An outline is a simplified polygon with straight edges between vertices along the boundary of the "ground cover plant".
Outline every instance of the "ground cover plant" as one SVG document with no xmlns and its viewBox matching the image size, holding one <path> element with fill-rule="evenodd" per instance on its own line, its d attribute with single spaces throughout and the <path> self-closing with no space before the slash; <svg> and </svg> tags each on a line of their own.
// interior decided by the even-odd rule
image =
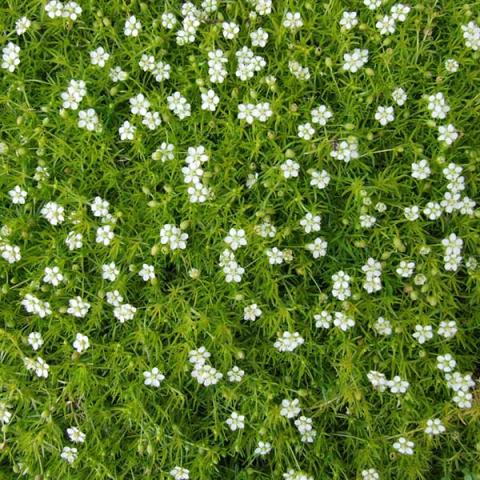
<svg viewBox="0 0 480 480">
<path fill-rule="evenodd" d="M 396 3 L 390 0 L 311 1 L 264 0 L 124 1 L 1 0 L 0 7 L 1 42 L 0 97 L 0 425 L 0 471 L 2 479 L 356 479 L 480 479 L 480 302 L 479 229 L 480 3 L 451 0 Z"/>
</svg>

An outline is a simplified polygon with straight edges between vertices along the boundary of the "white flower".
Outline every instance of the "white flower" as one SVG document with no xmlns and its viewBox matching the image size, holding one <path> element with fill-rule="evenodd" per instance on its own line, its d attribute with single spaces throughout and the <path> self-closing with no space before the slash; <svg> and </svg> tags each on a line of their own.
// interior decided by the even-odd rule
<svg viewBox="0 0 480 480">
<path fill-rule="evenodd" d="M 300 413 L 301 412 L 301 408 L 299 406 L 299 400 L 297 399 L 291 400 L 286 399 L 282 400 L 281 405 L 280 415 L 290 419 L 297 417 Z"/>
<path fill-rule="evenodd" d="M 37 357 L 34 363 L 33 367 L 36 375 L 41 378 L 47 378 L 49 374 L 49 366 L 41 357 Z"/>
<path fill-rule="evenodd" d="M 91 306 L 88 302 L 84 301 L 79 295 L 69 300 L 69 306 L 67 310 L 67 313 L 78 318 L 82 318 L 86 316 Z"/>
<path fill-rule="evenodd" d="M 415 268 L 415 262 L 413 262 L 401 261 L 397 269 L 396 268 L 396 273 L 402 277 L 407 278 L 408 278 L 412 276 Z"/>
<path fill-rule="evenodd" d="M 448 145 L 450 145 L 457 139 L 459 135 L 458 132 L 452 124 L 448 124 L 446 125 L 440 125 L 438 128 L 438 141 L 443 142 Z"/>
<path fill-rule="evenodd" d="M 71 427 L 66 429 L 66 431 L 69 438 L 72 442 L 77 443 L 84 443 L 86 436 L 85 434 L 76 427 Z"/>
<path fill-rule="evenodd" d="M 123 298 L 117 289 L 113 291 L 110 291 L 106 293 L 106 300 L 108 304 L 115 306 L 115 307 L 120 306 L 123 301 Z"/>
<path fill-rule="evenodd" d="M 250 321 L 254 321 L 262 315 L 262 310 L 258 307 L 256 303 L 254 303 L 250 305 L 245 307 L 244 310 L 243 319 L 246 320 Z"/>
<path fill-rule="evenodd" d="M 445 338 L 452 338 L 457 332 L 457 326 L 455 321 L 441 321 L 437 333 Z"/>
<path fill-rule="evenodd" d="M 65 446 L 62 451 L 60 457 L 64 460 L 70 464 L 74 463 L 77 458 L 78 454 L 78 452 L 77 448 Z"/>
<path fill-rule="evenodd" d="M 313 215 L 312 213 L 308 212 L 307 213 L 300 221 L 300 225 L 304 228 L 305 233 L 307 233 L 316 232 L 320 230 L 321 226 L 321 219 L 320 215 Z"/>
<path fill-rule="evenodd" d="M 111 68 L 109 72 L 109 76 L 112 81 L 116 83 L 118 82 L 127 80 L 128 76 L 127 72 L 123 71 L 120 66 L 116 66 L 112 68 Z"/>
<path fill-rule="evenodd" d="M 6 46 L 2 50 L 2 60 L 1 67 L 6 70 L 12 73 L 16 70 L 17 67 L 20 63 L 20 52 L 21 50 L 19 46 L 9 41 Z"/>
<path fill-rule="evenodd" d="M 456 362 L 452 355 L 447 353 L 448 354 L 437 356 L 437 368 L 442 371 L 446 373 L 452 372 L 456 366 Z"/>
<path fill-rule="evenodd" d="M 404 380 L 399 376 L 397 375 L 387 382 L 387 385 L 390 390 L 391 393 L 405 393 L 409 387 L 409 382 L 405 380 Z"/>
<path fill-rule="evenodd" d="M 449 73 L 453 73 L 457 72 L 459 68 L 459 63 L 455 60 L 456 59 L 450 58 L 446 60 L 444 64 L 445 68 Z"/>
<path fill-rule="evenodd" d="M 47 13 L 48 17 L 53 19 L 54 18 L 63 16 L 63 5 L 60 1 L 54 0 L 50 0 L 45 6 L 45 10 Z"/>
<path fill-rule="evenodd" d="M 235 365 L 232 369 L 227 372 L 228 380 L 231 382 L 240 382 L 244 376 L 245 372 Z"/>
<path fill-rule="evenodd" d="M 415 446 L 414 442 L 410 441 L 409 441 L 403 437 L 400 437 L 397 442 L 393 443 L 393 448 L 402 454 L 411 455 L 414 453 L 414 446 Z"/>
<path fill-rule="evenodd" d="M 392 17 L 395 21 L 405 22 L 407 16 L 411 9 L 410 6 L 399 3 L 392 5 L 390 12 Z"/>
<path fill-rule="evenodd" d="M 281 169 L 285 178 L 293 178 L 298 177 L 299 173 L 300 166 L 298 163 L 291 159 L 287 159 L 285 162 L 280 165 L 280 169 Z"/>
<path fill-rule="evenodd" d="M 371 370 L 367 375 L 367 377 L 370 382 L 375 389 L 381 392 L 385 391 L 388 385 L 388 381 L 383 373 L 377 371 Z"/>
<path fill-rule="evenodd" d="M 28 342 L 34 351 L 38 350 L 43 344 L 44 342 L 42 336 L 40 332 L 31 332 L 28 336 Z"/>
<path fill-rule="evenodd" d="M 380 476 L 376 469 L 372 469 L 374 468 L 370 468 L 367 470 L 362 470 L 361 472 L 362 478 L 362 480 L 380 480 Z"/>
<path fill-rule="evenodd" d="M 283 26 L 288 29 L 294 30 L 295 29 L 301 28 L 303 26 L 303 22 L 301 18 L 301 16 L 299 12 L 287 12 L 285 15 L 283 22 Z"/>
<path fill-rule="evenodd" d="M 131 305 L 129 304 L 121 304 L 117 306 L 115 306 L 113 313 L 115 318 L 118 319 L 120 323 L 124 323 L 129 320 L 133 319 L 134 316 L 137 309 Z"/>
<path fill-rule="evenodd" d="M 255 447 L 254 453 L 255 455 L 259 455 L 263 456 L 268 454 L 270 452 L 272 448 L 271 443 L 267 442 L 259 441 L 256 448 Z"/>
<path fill-rule="evenodd" d="M 323 189 L 327 187 L 330 182 L 330 178 L 329 174 L 325 170 L 319 171 L 314 170 L 310 172 L 310 174 L 312 178 L 310 182 L 310 185 L 315 187 L 319 189 Z"/>
<path fill-rule="evenodd" d="M 77 20 L 79 16 L 80 16 L 82 12 L 82 8 L 75 2 L 73 1 L 69 1 L 64 5 L 62 15 L 65 18 L 67 18 L 73 21 Z"/>
<path fill-rule="evenodd" d="M 432 118 L 437 119 L 446 119 L 447 113 L 451 110 L 445 99 L 443 93 L 439 92 L 435 94 L 428 97 L 428 109 L 430 110 Z"/>
<path fill-rule="evenodd" d="M 84 128 L 89 131 L 93 131 L 98 130 L 99 124 L 99 120 L 96 111 L 92 108 L 85 110 L 79 111 L 78 116 L 78 125 L 80 128 Z"/>
<path fill-rule="evenodd" d="M 29 29 L 31 25 L 31 21 L 26 17 L 22 17 L 16 21 L 15 26 L 17 35 L 22 35 Z"/>
<path fill-rule="evenodd" d="M 68 246 L 69 250 L 73 250 L 81 248 L 83 245 L 83 241 L 82 243 L 83 238 L 82 234 L 73 232 L 69 232 L 65 240 L 66 245 Z"/>
<path fill-rule="evenodd" d="M 327 124 L 328 120 L 332 118 L 333 117 L 333 113 L 324 105 L 320 105 L 311 110 L 311 113 L 312 123 L 317 124 L 321 126 L 325 126 Z"/>
<path fill-rule="evenodd" d="M 383 317 L 379 317 L 373 326 L 373 327 L 377 333 L 381 335 L 388 336 L 392 334 L 392 327 L 391 322 L 387 320 Z"/>
<path fill-rule="evenodd" d="M 314 318 L 317 322 L 315 324 L 316 328 L 322 328 L 327 329 L 331 327 L 332 322 L 333 318 L 331 314 L 328 311 L 324 310 L 319 313 L 320 314 L 316 314 L 315 313 Z"/>
<path fill-rule="evenodd" d="M 266 254 L 271 265 L 280 264 L 284 263 L 284 253 L 276 247 L 272 247 L 274 248 L 270 248 L 266 249 Z"/>
<path fill-rule="evenodd" d="M 415 327 L 415 331 L 412 336 L 421 344 L 422 344 L 429 340 L 433 338 L 433 330 L 431 325 L 416 325 Z"/>
<path fill-rule="evenodd" d="M 106 225 L 98 228 L 96 232 L 96 242 L 102 244 L 106 246 L 110 244 L 114 237 L 114 233 L 112 228 L 110 225 Z"/>
<path fill-rule="evenodd" d="M 146 97 L 141 93 L 129 99 L 130 106 L 130 110 L 133 115 L 137 115 L 144 116 L 146 115 L 150 107 L 150 103 Z"/>
<path fill-rule="evenodd" d="M 109 54 L 105 51 L 103 47 L 98 47 L 98 48 L 90 52 L 91 64 L 93 65 L 97 65 L 102 68 L 103 68 L 110 57 L 110 54 Z"/>
<path fill-rule="evenodd" d="M 334 315 L 334 319 L 333 324 L 338 328 L 343 331 L 346 331 L 351 328 L 355 326 L 355 321 L 349 316 L 342 312 L 335 312 Z"/>
<path fill-rule="evenodd" d="M 268 39 L 269 36 L 267 32 L 262 28 L 258 28 L 258 29 L 250 33 L 250 37 L 252 42 L 252 46 L 262 47 L 262 48 L 266 46 Z"/>
<path fill-rule="evenodd" d="M 227 425 L 229 426 L 232 431 L 236 431 L 238 429 L 244 429 L 244 424 L 245 416 L 241 415 L 234 411 L 226 421 Z"/>
<path fill-rule="evenodd" d="M 348 11 L 344 11 L 342 15 L 342 17 L 339 23 L 346 30 L 350 30 L 355 27 L 358 23 L 357 12 L 353 11 L 352 12 Z"/>
<path fill-rule="evenodd" d="M 350 72 L 354 73 L 364 66 L 368 61 L 368 57 L 369 53 L 367 49 L 360 49 L 356 48 L 351 52 L 344 54 L 343 58 L 344 60 L 343 69 Z"/>
<path fill-rule="evenodd" d="M 466 47 L 476 51 L 480 49 L 480 27 L 475 21 L 471 21 L 467 24 L 461 26 Z"/>
<path fill-rule="evenodd" d="M 137 37 L 142 28 L 142 27 L 141 23 L 137 20 L 135 16 L 130 16 L 126 21 L 124 27 L 124 34 L 127 36 Z"/>
<path fill-rule="evenodd" d="M 154 266 L 153 265 L 143 264 L 141 269 L 138 273 L 139 276 L 146 282 L 150 280 L 155 278 Z"/>
<path fill-rule="evenodd" d="M 57 225 L 63 223 L 64 219 L 64 208 L 58 204 L 54 202 L 48 202 L 40 211 L 41 215 L 52 225 Z"/>
<path fill-rule="evenodd" d="M 169 473 L 174 479 L 175 480 L 189 480 L 189 470 L 185 468 L 179 466 L 175 466 Z"/>
<path fill-rule="evenodd" d="M 376 27 L 379 31 L 381 35 L 386 35 L 393 34 L 395 31 L 395 20 L 393 16 L 384 16 L 383 18 L 378 21 L 377 20 Z"/>
<path fill-rule="evenodd" d="M 158 388 L 163 380 L 165 379 L 165 376 L 161 373 L 157 367 L 154 367 L 151 371 L 147 371 L 143 372 L 143 375 L 145 379 L 144 382 L 145 385 L 156 387 Z"/>
<path fill-rule="evenodd" d="M 317 259 L 318 258 L 323 257 L 326 255 L 328 243 L 322 238 L 318 236 L 314 241 L 313 243 L 306 244 L 306 248 L 312 253 L 313 258 Z"/>
<path fill-rule="evenodd" d="M 416 179 L 423 180 L 429 177 L 431 173 L 431 170 L 429 164 L 427 160 L 424 159 L 417 162 L 412 163 L 411 167 L 412 171 L 411 176 Z"/>
<path fill-rule="evenodd" d="M 90 344 L 89 342 L 89 338 L 87 336 L 77 332 L 75 341 L 73 342 L 73 346 L 75 350 L 79 353 L 82 353 L 89 348 Z"/>
<path fill-rule="evenodd" d="M 215 91 L 211 89 L 210 89 L 206 92 L 201 94 L 202 104 L 201 108 L 204 110 L 215 111 L 217 106 L 219 102 L 219 98 Z"/>
<path fill-rule="evenodd" d="M 7 193 L 10 195 L 12 203 L 15 204 L 25 204 L 25 200 L 27 196 L 27 192 L 17 185 L 11 190 Z"/>
<path fill-rule="evenodd" d="M 375 118 L 383 127 L 394 120 L 394 108 L 390 106 L 379 106 L 375 114 Z"/>
<path fill-rule="evenodd" d="M 351 296 L 350 283 L 351 277 L 343 271 L 339 271 L 332 276 L 333 285 L 332 290 L 332 295 L 336 298 L 341 301 L 345 300 Z"/>
<path fill-rule="evenodd" d="M 119 130 L 120 139 L 123 140 L 133 140 L 135 135 L 136 127 L 132 125 L 129 121 L 124 121 Z"/>
<path fill-rule="evenodd" d="M 164 12 L 161 17 L 161 22 L 163 27 L 169 30 L 173 29 L 175 26 L 177 22 L 177 20 L 174 14 L 170 12 Z"/>
<path fill-rule="evenodd" d="M 392 93 L 392 98 L 398 106 L 403 106 L 405 103 L 407 99 L 407 95 L 404 89 L 402 88 L 396 88 Z"/>
<path fill-rule="evenodd" d="M 223 22 L 222 24 L 223 34 L 224 38 L 230 40 L 236 38 L 240 30 L 238 25 L 236 23 L 232 22 Z"/>
<path fill-rule="evenodd" d="M 305 140 L 310 140 L 313 136 L 315 134 L 315 130 L 309 122 L 308 122 L 298 126 L 298 134 L 299 138 L 301 138 Z"/>
<path fill-rule="evenodd" d="M 431 435 L 438 435 L 446 431 L 446 429 L 441 420 L 437 418 L 433 419 L 431 419 L 427 420 L 427 425 L 424 431 L 426 434 Z"/>
<path fill-rule="evenodd" d="M 224 240 L 231 249 L 235 251 L 242 246 L 247 245 L 247 241 L 245 236 L 245 232 L 243 229 L 239 229 L 231 228 L 228 233 Z"/>
<path fill-rule="evenodd" d="M 54 286 L 58 286 L 64 279 L 64 277 L 60 271 L 59 267 L 55 266 L 53 267 L 46 267 L 44 270 L 44 276 L 42 280 L 44 283 L 48 283 Z"/>
<path fill-rule="evenodd" d="M 186 98 L 182 96 L 179 92 L 175 92 L 175 93 L 167 97 L 167 101 L 168 107 L 174 114 L 178 116 L 179 119 L 183 119 L 187 117 L 191 116 L 191 105 L 188 103 Z"/>
</svg>

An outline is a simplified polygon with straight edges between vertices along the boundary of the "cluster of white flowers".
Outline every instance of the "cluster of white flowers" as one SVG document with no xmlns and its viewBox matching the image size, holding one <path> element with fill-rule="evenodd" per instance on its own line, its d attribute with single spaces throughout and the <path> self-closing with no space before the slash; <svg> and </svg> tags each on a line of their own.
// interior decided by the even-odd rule
<svg viewBox="0 0 480 480">
<path fill-rule="evenodd" d="M 288 66 L 290 73 L 292 73 L 298 80 L 305 81 L 310 79 L 311 75 L 308 67 L 303 67 L 298 61 L 294 61 L 292 60 L 288 62 Z"/>
<path fill-rule="evenodd" d="M 48 378 L 50 366 L 46 363 L 44 359 L 37 356 L 35 360 L 25 357 L 24 360 L 24 364 L 26 369 L 31 372 L 34 372 L 37 377 L 42 378 Z"/>
<path fill-rule="evenodd" d="M 205 348 L 203 345 L 197 349 L 189 351 L 189 362 L 194 365 L 191 375 L 197 380 L 199 384 L 206 386 L 215 385 L 223 378 L 223 374 L 207 363 L 208 360 L 211 355 Z"/>
<path fill-rule="evenodd" d="M 191 203 L 203 203 L 213 195 L 210 189 L 202 183 L 202 179 L 204 172 L 201 166 L 209 160 L 209 157 L 204 146 L 201 145 L 196 147 L 189 147 L 187 156 L 185 160 L 186 165 L 181 169 L 184 176 L 184 181 L 188 186 L 188 190 L 189 198 Z"/>
<path fill-rule="evenodd" d="M 210 79 L 211 83 L 223 83 L 228 73 L 225 66 L 229 62 L 223 51 L 219 49 L 208 52 L 208 72 Z"/>
<path fill-rule="evenodd" d="M 462 374 L 456 371 L 451 373 L 449 371 L 445 375 L 445 379 L 448 387 L 454 391 L 453 401 L 462 409 L 471 408 L 473 399 L 473 394 L 469 390 L 475 388 L 475 382 L 470 374 Z"/>
<path fill-rule="evenodd" d="M 79 105 L 87 93 L 85 81 L 72 79 L 69 83 L 67 90 L 61 93 L 61 98 L 63 102 L 62 106 L 64 109 L 68 109 L 77 110 Z"/>
<path fill-rule="evenodd" d="M 237 283 L 241 282 L 243 274 L 245 273 L 245 269 L 238 264 L 236 260 L 235 255 L 233 251 L 229 249 L 225 249 L 220 256 L 219 265 L 222 269 L 225 276 L 225 280 L 228 284 L 232 282 Z M 232 238 L 232 236 L 229 237 Z"/>
<path fill-rule="evenodd" d="M 244 103 L 238 105 L 238 113 L 237 118 L 240 120 L 244 120 L 251 125 L 255 119 L 261 122 L 266 122 L 273 114 L 273 113 L 268 102 L 263 102 L 258 104 Z"/>
<path fill-rule="evenodd" d="M 1 63 L 2 68 L 12 73 L 16 70 L 17 67 L 20 63 L 20 51 L 21 51 L 20 47 L 12 42 L 8 42 L 6 46 L 2 50 L 2 65 Z"/>
<path fill-rule="evenodd" d="M 45 317 L 52 314 L 52 309 L 51 311 L 50 303 L 46 301 L 43 301 L 30 293 L 25 295 L 21 303 L 27 312 L 32 314 L 37 315 L 41 318 Z"/>
<path fill-rule="evenodd" d="M 181 92 L 174 92 L 173 94 L 167 97 L 167 103 L 168 107 L 174 114 L 178 116 L 179 119 L 183 119 L 191 116 L 191 106 L 188 102 L 186 98 L 179 93 Z"/>
<path fill-rule="evenodd" d="M 49 18 L 56 18 L 61 17 L 69 19 L 72 21 L 76 21 L 83 11 L 80 5 L 73 1 L 69 1 L 64 4 L 57 0 L 49 0 L 45 6 L 45 10 Z"/>
<path fill-rule="evenodd" d="M 332 275 L 333 286 L 332 287 L 332 295 L 336 298 L 341 301 L 345 300 L 351 296 L 350 283 L 351 277 L 343 271 L 341 270 L 336 273 Z"/>
<path fill-rule="evenodd" d="M 381 392 L 385 391 L 388 388 L 390 392 L 395 394 L 399 393 L 403 394 L 407 391 L 410 385 L 409 382 L 403 379 L 399 375 L 394 376 L 391 380 L 388 380 L 384 374 L 374 370 L 368 371 L 367 377 L 370 382 L 375 389 Z"/>
<path fill-rule="evenodd" d="M 362 270 L 365 274 L 365 281 L 362 287 L 369 293 L 379 292 L 382 288 L 381 279 L 382 268 L 380 262 L 370 257 L 365 265 L 362 266 Z"/>
<path fill-rule="evenodd" d="M 283 352 L 287 352 L 287 351 L 291 352 L 304 343 L 304 338 L 300 336 L 299 332 L 293 332 L 285 331 L 280 338 L 279 338 L 274 342 L 274 346 L 278 351 Z"/>
<path fill-rule="evenodd" d="M 246 416 L 239 414 L 240 413 L 234 411 L 226 421 L 226 423 L 232 431 L 240 430 L 244 429 L 245 423 L 244 425 L 245 417 Z"/>
<path fill-rule="evenodd" d="M 235 55 L 236 55 L 238 64 L 236 72 L 236 76 L 241 79 L 239 80 L 245 81 L 252 78 L 256 72 L 260 72 L 266 65 L 266 60 L 261 56 L 257 55 L 256 56 L 252 50 L 245 46 L 243 48 L 237 51 Z"/>
<path fill-rule="evenodd" d="M 442 240 L 442 244 L 444 248 L 444 264 L 445 270 L 450 271 L 457 271 L 462 261 L 462 257 L 461 255 L 463 244 L 463 240 L 456 235 L 455 233 L 451 233 L 448 237 Z"/>
<path fill-rule="evenodd" d="M 302 471 L 297 471 L 293 469 L 289 469 L 287 472 L 282 475 L 283 479 L 286 480 L 314 480 L 314 477 L 307 474 Z"/>
<path fill-rule="evenodd" d="M 156 61 L 153 55 L 143 54 L 139 62 L 139 66 L 143 71 L 152 73 L 156 81 L 160 83 L 170 78 L 171 67 L 168 63 L 161 61 Z"/>
</svg>

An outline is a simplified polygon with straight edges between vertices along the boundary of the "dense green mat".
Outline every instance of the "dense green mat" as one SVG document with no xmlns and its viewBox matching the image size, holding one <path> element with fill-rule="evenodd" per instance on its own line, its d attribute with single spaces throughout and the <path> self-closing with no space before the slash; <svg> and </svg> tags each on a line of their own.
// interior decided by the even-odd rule
<svg viewBox="0 0 480 480">
<path fill-rule="evenodd" d="M 479 203 L 480 115 L 480 3 L 450 0 L 397 3 L 391 0 L 208 0 L 183 3 L 175 1 L 81 0 L 77 3 L 40 0 L 0 0 L 0 187 L 0 479 L 95 479 L 480 480 L 480 216 Z"/>
</svg>

